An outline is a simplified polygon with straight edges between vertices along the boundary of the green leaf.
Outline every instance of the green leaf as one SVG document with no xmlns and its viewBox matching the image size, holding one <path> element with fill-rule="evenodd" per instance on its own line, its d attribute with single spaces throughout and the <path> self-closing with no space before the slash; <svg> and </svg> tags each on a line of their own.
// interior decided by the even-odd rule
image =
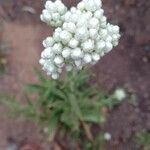
<svg viewBox="0 0 150 150">
<path fill-rule="evenodd" d="M 100 123 L 100 115 L 101 115 L 99 111 L 93 110 L 94 111 L 89 110 L 85 110 L 87 111 L 84 111 L 83 116 L 84 121 L 92 123 Z"/>
<path fill-rule="evenodd" d="M 66 108 L 62 114 L 61 117 L 61 122 L 65 124 L 66 126 L 72 130 L 77 130 L 79 126 L 79 121 L 75 114 L 72 112 L 73 111 L 69 109 L 71 108 Z"/>
<path fill-rule="evenodd" d="M 39 92 L 43 91 L 45 87 L 41 85 L 37 84 L 31 84 L 27 86 L 26 87 L 27 92 Z"/>
<path fill-rule="evenodd" d="M 49 137 L 51 140 L 51 142 L 54 138 L 56 131 L 56 130 L 58 126 L 59 119 L 59 115 L 55 112 L 52 112 L 51 116 L 50 114 L 50 119 L 48 123 L 48 129 Z"/>
<path fill-rule="evenodd" d="M 82 120 L 83 119 L 81 109 L 80 111 L 80 106 L 78 105 L 77 98 L 73 95 L 75 94 L 71 93 L 68 95 L 70 97 L 68 98 L 71 105 L 72 112 L 73 110 L 75 114 L 78 118 L 80 119 L 78 120 Z"/>
</svg>

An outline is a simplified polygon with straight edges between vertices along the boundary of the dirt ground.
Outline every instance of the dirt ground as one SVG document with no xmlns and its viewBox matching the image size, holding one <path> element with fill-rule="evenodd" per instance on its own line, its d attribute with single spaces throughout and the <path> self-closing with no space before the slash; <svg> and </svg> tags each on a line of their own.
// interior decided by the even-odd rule
<svg viewBox="0 0 150 150">
<path fill-rule="evenodd" d="M 121 28 L 122 37 L 119 46 L 102 59 L 100 61 L 94 68 L 96 75 L 96 80 L 102 88 L 111 91 L 117 87 L 123 87 L 131 94 L 133 98 L 125 101 L 118 107 L 112 111 L 103 130 L 112 134 L 112 140 L 107 143 L 107 150 L 140 150 L 134 141 L 134 134 L 145 129 L 150 131 L 150 35 L 150 20 L 149 16 L 150 12 L 150 1 L 144 0 L 103 0 L 103 6 L 105 10 L 105 13 L 111 23 L 118 24 Z M 9 1 L 10 0 L 4 1 L 0 0 L 0 14 L 1 18 L 4 22 L 4 26 L 3 39 L 10 43 L 12 51 L 8 59 L 9 61 L 8 70 L 5 74 L 0 76 L 0 91 L 1 91 L 13 94 L 19 98 L 17 99 L 22 99 L 23 92 L 23 88 L 26 83 L 30 83 L 36 81 L 36 78 L 33 72 L 33 67 L 38 65 L 38 61 L 42 48 L 41 41 L 48 35 L 53 33 L 46 25 L 40 23 L 39 17 L 44 1 L 17 0 Z M 8 142 L 8 138 L 12 137 L 18 143 L 22 143 L 23 141 L 36 144 L 42 143 L 44 150 L 49 149 L 44 142 L 41 134 L 37 127 L 30 122 L 14 120 L 9 120 L 0 114 L 0 149 L 5 150 Z M 1 114 L 6 113 L 3 109 L 0 109 Z M 66 4 L 69 1 L 64 0 Z M 133 100 L 135 96 L 136 101 Z"/>
</svg>

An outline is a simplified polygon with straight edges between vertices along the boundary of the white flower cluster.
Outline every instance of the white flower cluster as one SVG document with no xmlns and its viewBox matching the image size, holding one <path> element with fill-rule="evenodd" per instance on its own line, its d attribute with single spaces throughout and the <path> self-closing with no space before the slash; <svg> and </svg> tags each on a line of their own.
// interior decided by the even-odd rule
<svg viewBox="0 0 150 150">
<path fill-rule="evenodd" d="M 119 88 L 115 90 L 114 96 L 117 100 L 121 101 L 126 98 L 127 95 L 126 94 L 125 90 L 121 88 Z"/>
<path fill-rule="evenodd" d="M 104 132 L 104 138 L 106 141 L 110 141 L 112 139 L 112 135 L 110 133 L 106 132 L 105 134 Z"/>
<path fill-rule="evenodd" d="M 43 10 L 41 15 L 40 17 L 42 21 L 53 27 L 58 27 L 62 25 L 64 21 L 63 19 L 63 15 L 67 12 L 67 7 L 59 0 L 55 0 L 57 1 L 53 2 L 49 0 L 48 0 L 45 5 L 45 9 Z"/>
<path fill-rule="evenodd" d="M 104 11 L 101 7 L 101 0 L 84 0 L 79 3 L 77 7 L 73 7 L 69 10 L 67 12 L 65 7 L 60 0 L 56 0 L 56 2 L 46 1 L 46 13 L 43 12 L 41 19 L 46 22 L 50 25 L 57 27 L 54 32 L 53 36 L 46 38 L 43 42 L 45 49 L 41 55 L 40 64 L 43 65 L 43 69 L 47 71 L 48 74 L 52 76 L 53 79 L 57 79 L 64 68 L 68 71 L 72 70 L 73 68 L 82 69 L 85 65 L 90 64 L 94 64 L 99 61 L 99 59 L 107 53 L 112 50 L 113 46 L 118 46 L 118 41 L 120 37 L 119 31 L 119 27 L 115 25 L 115 26 L 109 23 L 107 23 L 107 19 L 104 15 Z M 55 13 L 55 11 L 60 12 L 59 17 L 54 18 L 52 17 Z M 48 8 L 51 8 L 51 10 L 47 11 Z M 60 5 L 55 4 L 61 4 Z"/>
</svg>

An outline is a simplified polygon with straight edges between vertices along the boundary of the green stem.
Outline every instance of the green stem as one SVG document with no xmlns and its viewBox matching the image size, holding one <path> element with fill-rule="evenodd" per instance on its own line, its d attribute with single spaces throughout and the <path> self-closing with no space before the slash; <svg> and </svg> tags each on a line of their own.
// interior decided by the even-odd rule
<svg viewBox="0 0 150 150">
<path fill-rule="evenodd" d="M 85 130 L 85 133 L 87 137 L 90 141 L 93 141 L 93 136 L 90 130 L 90 127 L 82 120 L 84 120 L 83 117 L 82 113 L 79 106 L 78 105 L 77 100 L 76 102 L 77 97 L 75 96 L 74 89 L 74 85 L 75 87 L 74 82 L 71 82 L 70 88 L 71 92 L 69 99 L 71 105 L 73 110 L 78 117 L 84 130 Z M 76 74 L 76 72 L 73 72 L 72 75 L 73 78 L 71 79 L 74 79 L 74 77 Z"/>
</svg>

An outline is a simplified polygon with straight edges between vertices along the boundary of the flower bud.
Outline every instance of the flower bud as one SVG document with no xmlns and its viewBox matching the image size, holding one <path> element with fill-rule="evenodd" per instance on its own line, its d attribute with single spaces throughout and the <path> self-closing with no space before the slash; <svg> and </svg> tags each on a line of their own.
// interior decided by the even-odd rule
<svg viewBox="0 0 150 150">
<path fill-rule="evenodd" d="M 89 32 L 91 40 L 92 39 L 96 39 L 98 35 L 98 33 L 97 29 L 90 29 Z"/>
<path fill-rule="evenodd" d="M 92 60 L 92 58 L 90 54 L 85 54 L 83 58 L 84 62 L 86 63 L 90 63 Z"/>
<path fill-rule="evenodd" d="M 51 77 L 52 77 L 52 79 L 56 80 L 56 79 L 60 78 L 59 77 L 58 73 L 53 73 Z"/>
<path fill-rule="evenodd" d="M 62 65 L 64 61 L 62 57 L 60 56 L 56 56 L 54 60 L 55 64 L 58 65 Z"/>
<path fill-rule="evenodd" d="M 102 41 L 97 42 L 96 46 L 96 50 L 98 53 L 104 50 L 105 46 L 105 42 L 101 40 Z"/>
<path fill-rule="evenodd" d="M 82 55 L 83 57 L 82 52 L 80 48 L 76 48 L 72 50 L 71 56 L 73 59 L 77 59 L 82 57 Z"/>
<path fill-rule="evenodd" d="M 46 49 L 48 47 L 52 47 L 54 43 L 54 41 L 52 37 L 48 37 L 43 41 L 43 45 Z"/>
<path fill-rule="evenodd" d="M 82 0 L 77 6 L 78 9 L 82 11 L 85 9 L 85 4 Z"/>
<path fill-rule="evenodd" d="M 77 39 L 78 40 L 86 40 L 88 37 L 88 31 L 85 27 L 81 27 L 77 29 L 76 32 L 75 36 Z"/>
<path fill-rule="evenodd" d="M 54 52 L 54 53 L 58 54 L 61 53 L 63 48 L 61 43 L 58 43 L 54 44 L 54 46 L 52 48 Z"/>
<path fill-rule="evenodd" d="M 106 52 L 108 52 L 112 50 L 113 46 L 110 42 L 106 42 L 105 51 Z"/>
<path fill-rule="evenodd" d="M 92 60 L 93 58 L 94 62 L 96 62 L 100 60 L 100 55 L 96 53 L 93 53 L 92 56 Z"/>
<path fill-rule="evenodd" d="M 91 52 L 94 48 L 94 41 L 90 39 L 81 44 L 81 46 L 85 52 Z"/>
<path fill-rule="evenodd" d="M 62 30 L 64 31 L 60 32 L 60 37 L 63 43 L 68 43 L 72 37 L 71 33 L 67 32 L 69 31 Z"/>
<path fill-rule="evenodd" d="M 69 58 L 71 53 L 71 49 L 67 48 L 64 48 L 62 52 L 62 56 L 65 58 Z"/>
<path fill-rule="evenodd" d="M 98 9 L 100 10 L 95 11 L 94 16 L 95 18 L 100 19 L 102 18 L 104 11 L 103 9 Z"/>
<path fill-rule="evenodd" d="M 92 29 L 97 28 L 95 29 L 99 28 L 99 20 L 96 18 L 94 17 L 90 19 L 89 24 L 89 28 L 94 28 Z"/>
<path fill-rule="evenodd" d="M 69 45 L 71 48 L 76 48 L 78 46 L 79 42 L 74 38 L 70 40 Z"/>
</svg>

